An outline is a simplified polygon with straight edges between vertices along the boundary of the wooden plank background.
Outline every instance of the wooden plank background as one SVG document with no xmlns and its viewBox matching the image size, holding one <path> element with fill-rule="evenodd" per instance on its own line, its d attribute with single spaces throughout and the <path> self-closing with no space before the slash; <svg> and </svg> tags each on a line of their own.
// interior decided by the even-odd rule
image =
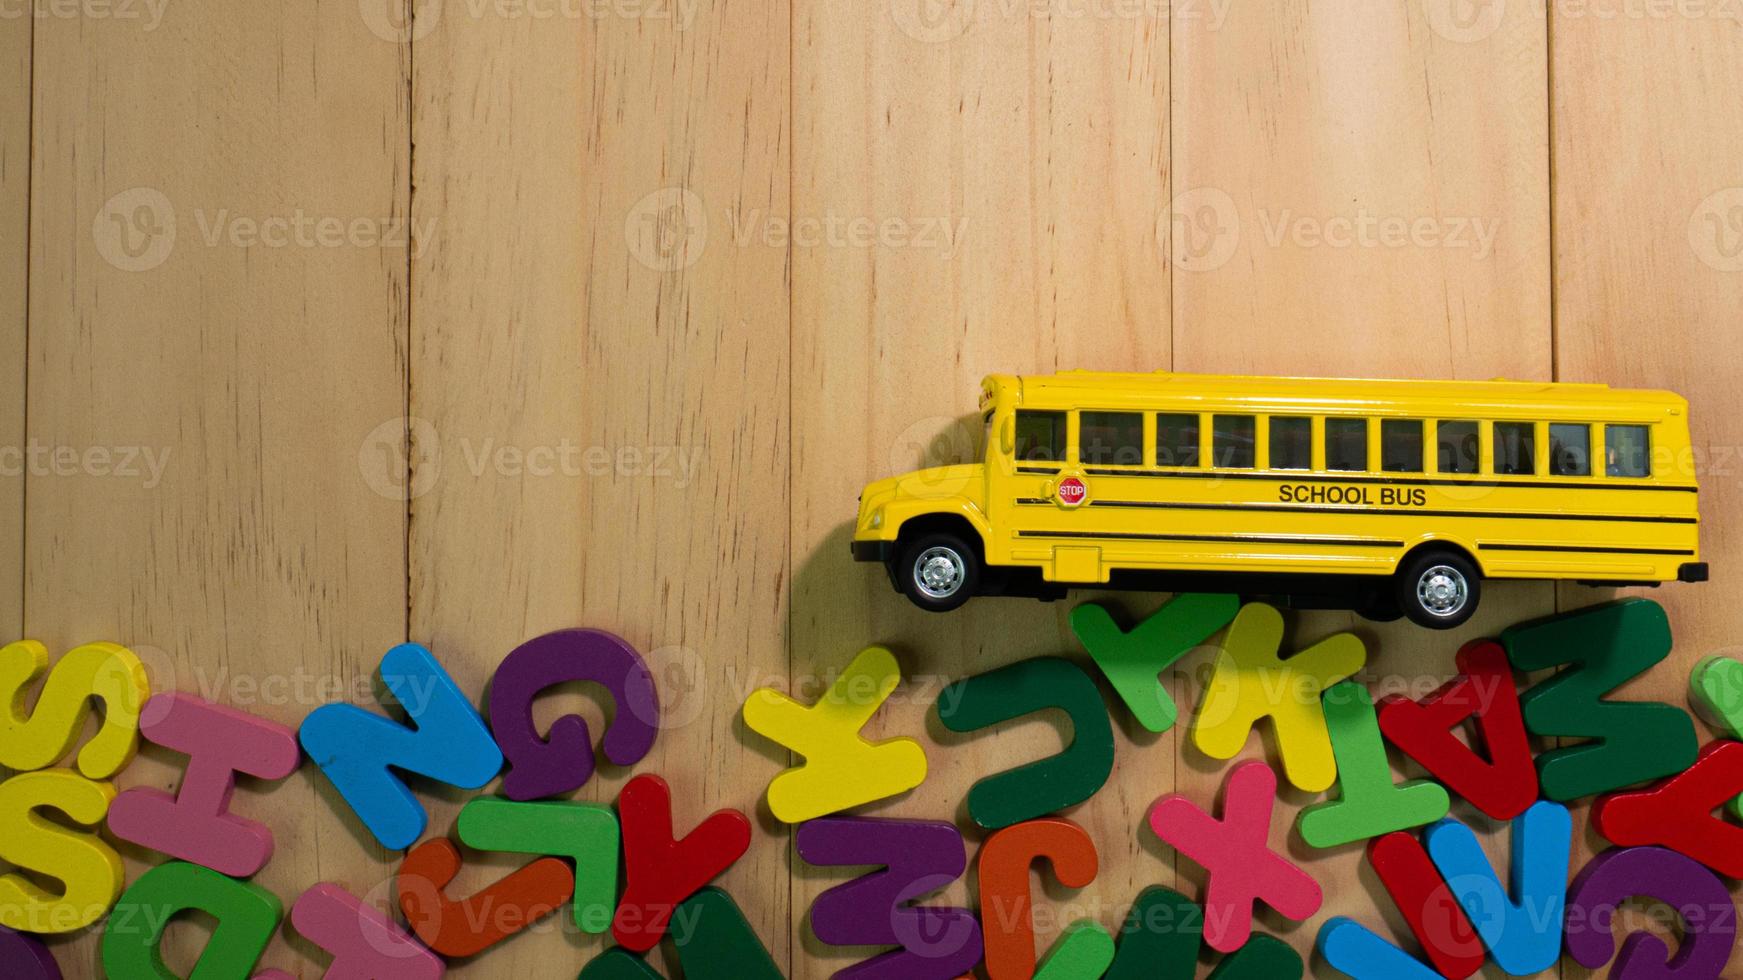
<svg viewBox="0 0 1743 980">
<path fill-rule="evenodd" d="M 0 628 L 62 650 L 88 639 L 118 639 L 147 657 L 154 679 L 295 724 L 322 699 L 362 699 L 379 654 L 405 638 L 428 644 L 472 693 L 521 639 L 572 624 L 616 630 L 654 660 L 669 726 L 643 765 L 672 782 L 681 827 L 724 805 L 755 812 L 754 849 L 724 880 L 790 974 L 819 978 L 868 954 L 817 944 L 803 913 L 842 873 L 805 867 L 759 797 L 788 757 L 744 728 L 737 707 L 766 683 L 814 693 L 864 645 L 889 644 L 912 679 L 872 728 L 926 740 L 933 770 L 922 788 L 868 812 L 963 820 L 962 796 L 979 775 L 1049 751 L 1063 733 L 1047 718 L 956 737 L 928 717 L 939 684 L 1024 657 L 1077 651 L 1062 603 L 986 600 L 943 618 L 920 614 L 846 553 L 854 497 L 867 479 L 967 456 L 980 376 L 1076 368 L 1598 381 L 1673 388 L 1692 398 L 1712 586 L 1661 589 L 1679 635 L 1675 657 L 1629 691 L 1680 703 L 1694 661 L 1740 647 L 1743 619 L 1724 582 L 1743 555 L 1743 428 L 1733 416 L 1743 299 L 1743 4 L 1556 1 L 878 0 L 859 5 L 766 0 L 330 0 L 241 11 L 215 0 L 83 1 L 0 18 L 0 308 L 0 444 L 20 463 L 0 470 Z M 1199 885 L 1201 873 L 1138 827 L 1152 800 L 1177 789 L 1208 805 L 1225 771 L 1174 732 L 1152 736 L 1121 717 L 1116 778 L 1072 815 L 1096 838 L 1103 870 L 1089 889 L 1037 891 L 1064 911 L 1116 926 L 1146 884 Z M 394 864 L 307 769 L 280 787 L 244 784 L 237 807 L 272 822 L 280 847 L 259 881 L 287 899 L 323 878 L 384 899 Z M 1451 636 L 1328 613 L 1291 615 L 1292 646 L 1350 628 L 1370 644 L 1369 683 L 1419 693 L 1445 677 L 1461 641 L 1608 594 L 1527 584 L 1494 586 L 1477 621 Z M 1303 927 L 1260 918 L 1305 951 L 1326 915 L 1402 927 L 1355 847 L 1313 854 L 1289 838 L 1297 794 L 1273 834 L 1326 884 L 1327 909 Z M 551 920 L 453 971 L 463 976 L 571 977 L 601 943 Z M 177 759 L 148 749 L 121 783 L 173 786 Z M 263 964 L 318 976 L 308 943 L 280 936 Z M 69 976 L 97 974 L 93 934 L 54 943 Z M 437 831 L 446 830 L 465 795 L 422 786 Z M 202 926 L 177 923 L 168 959 L 184 969 L 199 949 Z M 545 699 L 545 715 L 601 710 L 578 686 Z M 456 888 L 483 885 L 515 862 L 477 855 Z M 1171 680 L 1191 704 L 1209 656 L 1195 653 Z M 1141 617 L 1157 597 L 1075 595 Z M 630 773 L 607 768 L 583 795 L 610 800 Z M 1386 218 L 1419 229 L 1402 244 L 1378 236 Z M 1484 827 L 1494 857 L 1505 856 L 1505 830 Z M 127 853 L 133 875 L 157 855 Z"/>
</svg>

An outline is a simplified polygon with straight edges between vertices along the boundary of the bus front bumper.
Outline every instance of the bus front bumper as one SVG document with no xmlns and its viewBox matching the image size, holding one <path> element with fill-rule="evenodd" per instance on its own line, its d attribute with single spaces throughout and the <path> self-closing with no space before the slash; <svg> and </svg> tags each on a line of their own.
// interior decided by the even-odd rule
<svg viewBox="0 0 1743 980">
<path fill-rule="evenodd" d="M 886 562 L 892 557 L 896 542 L 879 540 L 855 540 L 850 543 L 854 560 L 865 562 Z"/>
<path fill-rule="evenodd" d="M 1683 583 L 1700 583 L 1709 581 L 1709 571 L 1708 564 L 1704 562 L 1696 562 L 1692 563 L 1685 563 L 1679 566 L 1677 580 Z"/>
</svg>

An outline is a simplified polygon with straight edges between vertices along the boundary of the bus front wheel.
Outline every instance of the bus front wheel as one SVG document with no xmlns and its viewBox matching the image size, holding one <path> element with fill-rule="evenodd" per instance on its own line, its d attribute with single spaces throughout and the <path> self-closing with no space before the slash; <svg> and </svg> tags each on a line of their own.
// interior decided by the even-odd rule
<svg viewBox="0 0 1743 980">
<path fill-rule="evenodd" d="M 945 612 L 959 607 L 977 593 L 981 576 L 980 562 L 976 551 L 955 535 L 944 532 L 920 535 L 901 550 L 895 570 L 898 582 L 902 590 L 914 604 L 929 611 Z"/>
<path fill-rule="evenodd" d="M 1469 620 L 1477 608 L 1481 593 L 1480 574 L 1471 562 L 1460 554 L 1443 550 L 1429 550 L 1412 557 L 1399 569 L 1396 579 L 1396 592 L 1398 604 L 1408 618 L 1419 625 L 1436 629 L 1453 629 Z"/>
</svg>

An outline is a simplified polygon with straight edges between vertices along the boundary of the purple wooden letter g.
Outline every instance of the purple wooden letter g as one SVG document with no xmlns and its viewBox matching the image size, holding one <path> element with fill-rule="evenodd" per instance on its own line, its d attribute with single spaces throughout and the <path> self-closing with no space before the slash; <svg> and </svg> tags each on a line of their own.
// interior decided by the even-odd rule
<svg viewBox="0 0 1743 980">
<path fill-rule="evenodd" d="M 641 656 L 616 635 L 593 629 L 571 629 L 549 633 L 527 641 L 508 654 L 493 677 L 489 701 L 491 730 L 510 766 L 502 782 L 504 795 L 519 802 L 564 794 L 583 785 L 595 771 L 594 749 L 588 723 L 576 714 L 557 718 L 546 737 L 541 737 L 532 717 L 532 705 L 541 690 L 571 681 L 590 681 L 604 686 L 616 703 L 616 713 L 603 738 L 603 752 L 614 765 L 627 766 L 639 761 L 650 749 L 658 730 L 659 708 L 653 678 Z"/>
<path fill-rule="evenodd" d="M 1633 933 L 1624 941 L 1610 976 L 1622 980 L 1669 980 L 1720 977 L 1730 958 L 1739 927 L 1728 888 L 1713 872 L 1692 859 L 1660 847 L 1635 847 L 1609 850 L 1593 859 L 1574 881 L 1568 902 L 1569 928 L 1564 942 L 1567 950 L 1583 967 L 1601 968 L 1615 953 L 1611 922 L 1617 907 L 1633 897 L 1648 897 L 1667 904 L 1679 913 L 1685 927 L 1679 951 L 1673 957 L 1662 939 L 1644 932 Z"/>
</svg>

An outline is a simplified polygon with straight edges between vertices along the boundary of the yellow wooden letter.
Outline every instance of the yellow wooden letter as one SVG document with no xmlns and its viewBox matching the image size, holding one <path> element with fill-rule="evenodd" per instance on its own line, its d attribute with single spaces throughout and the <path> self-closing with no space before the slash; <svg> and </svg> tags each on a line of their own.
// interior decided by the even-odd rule
<svg viewBox="0 0 1743 980">
<path fill-rule="evenodd" d="M 815 705 L 808 706 L 770 687 L 754 691 L 742 707 L 746 726 L 805 758 L 803 764 L 780 773 L 770 784 L 766 797 L 776 818 L 788 823 L 798 823 L 904 792 L 922 783 L 928 770 L 924 750 L 915 739 L 903 737 L 870 743 L 858 733 L 900 682 L 899 667 L 889 650 L 873 646 L 861 652 Z"/>
<path fill-rule="evenodd" d="M 98 731 L 78 754 L 78 770 L 89 779 L 108 779 L 128 764 L 137 748 L 140 711 L 150 691 L 144 666 L 133 652 L 112 642 L 82 645 L 63 656 L 50 672 L 32 713 L 23 709 L 30 686 L 48 667 L 46 647 L 35 641 L 18 641 L 0 648 L 0 766 L 22 771 L 41 769 L 62 762 L 81 732 L 93 698 L 104 701 Z"/>
<path fill-rule="evenodd" d="M 63 893 L 56 895 L 15 871 L 0 877 L 0 925 L 22 932 L 61 933 L 77 930 L 105 916 L 118 899 L 125 881 L 121 857 L 94 832 L 73 831 L 35 811 L 42 807 L 56 809 L 78 824 L 94 828 L 102 822 L 116 793 L 111 783 L 88 780 L 67 769 L 51 769 L 17 775 L 0 783 L 0 860 L 63 884 Z"/>
<path fill-rule="evenodd" d="M 1243 606 L 1230 627 L 1194 720 L 1193 739 L 1199 750 L 1216 759 L 1232 759 L 1241 751 L 1255 725 L 1263 718 L 1271 719 L 1285 775 L 1293 785 L 1307 792 L 1323 792 L 1336 780 L 1336 765 L 1321 699 L 1323 690 L 1359 671 L 1365 663 L 1365 647 L 1353 634 L 1337 634 L 1285 660 L 1279 656 L 1284 624 L 1279 611 L 1265 604 L 1250 603 Z"/>
</svg>

